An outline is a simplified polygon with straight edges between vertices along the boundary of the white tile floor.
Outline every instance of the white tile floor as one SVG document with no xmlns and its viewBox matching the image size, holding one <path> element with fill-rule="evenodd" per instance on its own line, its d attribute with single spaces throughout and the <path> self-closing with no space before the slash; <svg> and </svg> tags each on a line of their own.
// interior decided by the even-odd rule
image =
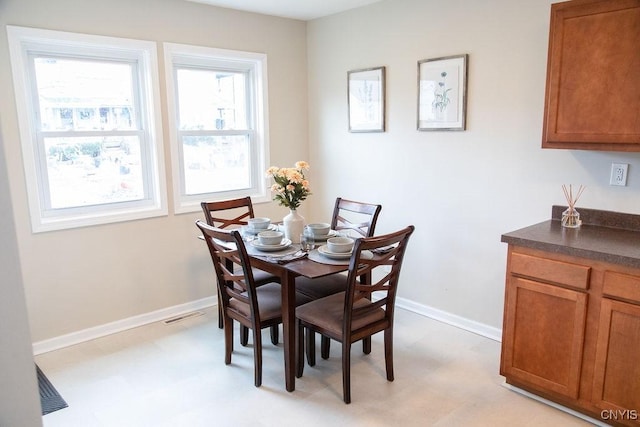
<svg viewBox="0 0 640 427">
<path fill-rule="evenodd" d="M 70 407 L 43 416 L 44 427 L 157 426 L 514 426 L 588 426 L 587 422 L 507 389 L 499 372 L 499 343 L 404 310 L 397 310 L 395 330 L 395 382 L 386 382 L 381 333 L 374 337 L 372 354 L 364 356 L 358 344 L 352 351 L 352 403 L 346 406 L 342 400 L 340 344 L 332 343 L 330 360 L 322 360 L 318 354 L 316 367 L 305 366 L 304 376 L 296 381 L 296 390 L 291 394 L 284 389 L 282 346 L 274 347 L 268 337 L 268 330 L 264 331 L 263 386 L 257 389 L 253 385 L 253 360 L 251 343 L 245 349 L 236 342 L 232 365 L 224 365 L 223 334 L 217 327 L 217 312 L 213 309 L 204 310 L 204 315 L 167 325 L 160 322 L 37 356 L 36 361 L 66 401 Z"/>
</svg>

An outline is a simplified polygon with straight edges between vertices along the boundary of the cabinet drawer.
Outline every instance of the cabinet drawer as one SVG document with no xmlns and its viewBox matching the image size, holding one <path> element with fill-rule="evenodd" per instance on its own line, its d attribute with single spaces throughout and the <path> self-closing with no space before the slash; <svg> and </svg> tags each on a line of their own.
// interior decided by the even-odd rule
<svg viewBox="0 0 640 427">
<path fill-rule="evenodd" d="M 533 278 L 550 283 L 557 284 L 579 289 L 588 290 L 591 267 L 572 263 L 533 256 L 516 253 L 512 253 L 510 269 L 512 274 Z"/>
<path fill-rule="evenodd" d="M 606 271 L 604 277 L 603 294 L 606 296 L 621 298 L 636 303 L 640 303 L 640 276 L 626 274 L 610 271 Z"/>
</svg>

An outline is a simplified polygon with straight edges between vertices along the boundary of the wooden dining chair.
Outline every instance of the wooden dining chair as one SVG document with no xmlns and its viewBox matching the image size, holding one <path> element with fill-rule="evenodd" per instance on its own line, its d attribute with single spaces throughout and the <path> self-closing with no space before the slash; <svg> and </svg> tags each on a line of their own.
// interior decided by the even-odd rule
<svg viewBox="0 0 640 427">
<path fill-rule="evenodd" d="M 352 343 L 368 338 L 379 332 L 384 332 L 384 343 L 386 376 L 388 381 L 394 381 L 393 360 L 393 331 L 395 302 L 400 272 L 409 239 L 415 228 L 411 225 L 394 233 L 357 240 L 350 260 L 346 291 L 325 297 L 300 306 L 296 310 L 296 324 L 298 340 L 297 357 L 297 377 L 301 377 L 304 370 L 304 344 L 313 351 L 315 344 L 315 332 L 342 343 L 343 398 L 345 403 L 351 403 L 350 376 L 350 356 Z M 364 276 L 377 278 L 374 282 L 364 283 L 359 279 Z"/>
<path fill-rule="evenodd" d="M 382 205 L 354 201 L 341 198 L 337 198 L 334 207 L 331 223 L 331 229 L 340 232 L 348 232 L 354 237 L 370 237 L 374 235 L 378 217 L 382 209 Z M 296 290 L 307 297 L 314 300 L 345 291 L 347 284 L 346 276 L 342 274 L 335 274 L 329 276 L 313 279 L 302 277 L 296 278 Z M 329 358 L 330 348 L 330 340 L 323 336 L 321 344 L 321 354 L 324 359 Z M 363 351 L 367 354 L 371 351 L 370 340 L 363 340 Z M 366 283 L 371 279 L 366 275 L 360 280 Z M 315 357 L 308 354 L 310 364 L 314 363 Z"/>
<path fill-rule="evenodd" d="M 378 204 L 373 204 L 354 201 L 341 198 L 337 198 L 334 207 L 331 223 L 331 229 L 340 232 L 349 232 L 354 237 L 370 237 L 374 235 L 376 225 L 382 206 Z M 346 278 L 342 273 L 321 278 L 311 279 L 301 277 L 296 280 L 296 290 L 312 299 L 317 299 L 346 290 Z"/>
<path fill-rule="evenodd" d="M 254 212 L 251 197 L 246 197 L 220 201 L 207 201 L 201 202 L 201 207 L 206 221 L 208 225 L 222 229 L 230 227 L 237 227 L 246 226 L 248 218 L 254 218 Z M 276 282 L 280 280 L 278 277 L 259 269 L 253 268 L 253 274 L 256 285 L 259 286 L 265 283 Z M 279 339 L 279 330 L 277 324 L 271 330 L 271 340 L 274 345 L 278 343 Z M 218 327 L 223 329 L 223 322 L 221 302 L 218 297 Z M 248 341 L 248 329 L 241 327 L 241 345 L 246 345 Z"/>
<path fill-rule="evenodd" d="M 237 230 L 226 230 L 213 227 L 199 220 L 195 223 L 202 233 L 210 253 L 217 279 L 218 292 L 222 305 L 222 312 L 225 341 L 225 364 L 230 364 L 233 350 L 233 339 L 234 321 L 252 331 L 254 350 L 254 381 L 256 388 L 262 384 L 262 350 L 261 329 L 276 326 L 282 323 L 281 306 L 281 285 L 275 282 L 267 283 L 257 287 L 242 236 Z M 304 302 L 309 301 L 296 294 L 296 301 Z"/>
<path fill-rule="evenodd" d="M 239 226 L 246 225 L 249 218 L 254 218 L 254 212 L 251 199 L 249 196 L 240 198 L 220 201 L 200 202 L 207 224 L 215 227 L 224 229 L 233 226 Z M 233 213 L 229 211 L 235 210 Z"/>
</svg>

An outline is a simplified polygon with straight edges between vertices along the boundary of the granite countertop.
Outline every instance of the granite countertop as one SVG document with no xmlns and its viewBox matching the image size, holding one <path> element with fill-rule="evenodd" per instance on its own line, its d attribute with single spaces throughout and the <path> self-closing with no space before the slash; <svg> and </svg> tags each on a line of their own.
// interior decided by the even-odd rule
<svg viewBox="0 0 640 427">
<path fill-rule="evenodd" d="M 582 220 L 582 226 L 574 229 L 562 227 L 560 218 L 567 206 L 552 206 L 552 219 L 502 235 L 501 241 L 513 245 L 590 259 L 633 267 L 640 268 L 640 215 L 627 214 L 582 208 L 577 208 Z"/>
</svg>

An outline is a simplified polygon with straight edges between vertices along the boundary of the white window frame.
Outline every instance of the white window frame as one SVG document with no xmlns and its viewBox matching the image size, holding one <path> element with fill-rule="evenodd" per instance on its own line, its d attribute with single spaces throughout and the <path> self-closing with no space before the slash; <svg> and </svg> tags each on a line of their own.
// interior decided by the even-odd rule
<svg viewBox="0 0 640 427">
<path fill-rule="evenodd" d="M 168 215 L 167 203 L 158 74 L 157 47 L 155 42 L 12 26 L 7 26 L 11 62 L 22 150 L 32 229 L 33 233 L 140 219 Z M 49 197 L 46 193 L 46 159 L 42 159 L 43 150 L 38 149 L 39 127 L 36 90 L 33 80 L 34 74 L 28 57 L 34 53 L 80 59 L 104 59 L 135 61 L 138 71 L 139 112 L 143 139 L 142 156 L 145 193 L 144 199 L 131 202 L 120 202 L 82 208 L 51 209 L 48 205 Z"/>
<path fill-rule="evenodd" d="M 175 213 L 186 213 L 200 211 L 200 202 L 222 200 L 250 196 L 253 203 L 270 202 L 270 194 L 265 173 L 269 163 L 267 73 L 267 58 L 266 54 L 170 43 L 163 43 L 164 54 L 168 110 L 169 115 L 168 122 L 170 138 Z M 186 195 L 183 154 L 178 121 L 178 109 L 176 68 L 181 67 L 194 67 L 213 70 L 224 69 L 230 71 L 249 72 L 249 87 L 248 87 L 250 116 L 249 131 L 252 157 L 251 162 L 251 188 L 241 190 L 191 195 Z M 212 130 L 212 135 L 225 133 Z"/>
</svg>

